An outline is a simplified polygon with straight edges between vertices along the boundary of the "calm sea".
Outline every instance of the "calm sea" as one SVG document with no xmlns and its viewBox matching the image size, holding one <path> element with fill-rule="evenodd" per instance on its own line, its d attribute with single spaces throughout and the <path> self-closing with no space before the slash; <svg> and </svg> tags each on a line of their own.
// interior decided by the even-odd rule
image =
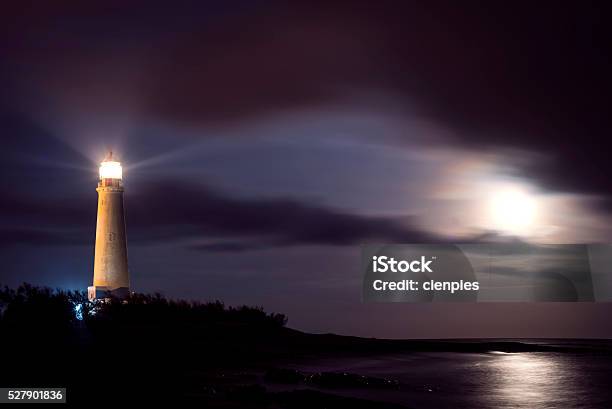
<svg viewBox="0 0 612 409">
<path fill-rule="evenodd" d="M 330 371 L 343 371 L 364 375 L 397 379 L 403 384 L 399 390 L 333 390 L 337 394 L 402 404 L 410 408 L 566 408 L 612 408 L 612 355 L 587 352 L 591 349 L 608 349 L 612 346 L 610 342 L 594 341 L 538 341 L 520 340 L 522 342 L 586 347 L 586 353 L 551 353 L 547 352 L 513 353 L 492 352 L 488 353 L 416 353 L 389 355 L 367 358 L 355 358 L 325 359 L 306 364 L 297 364 L 292 367 L 305 372 Z"/>
</svg>

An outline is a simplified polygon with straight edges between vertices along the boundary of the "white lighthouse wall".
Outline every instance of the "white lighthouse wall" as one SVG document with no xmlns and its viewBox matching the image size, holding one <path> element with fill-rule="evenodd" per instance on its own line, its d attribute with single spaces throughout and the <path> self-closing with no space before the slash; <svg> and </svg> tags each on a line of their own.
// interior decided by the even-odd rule
<svg viewBox="0 0 612 409">
<path fill-rule="evenodd" d="M 110 187 L 98 187 L 98 206 L 94 265 L 94 286 L 105 287 L 111 290 L 123 287 L 129 288 L 129 278 L 127 256 L 127 249 L 123 202 L 123 189 Z"/>
</svg>

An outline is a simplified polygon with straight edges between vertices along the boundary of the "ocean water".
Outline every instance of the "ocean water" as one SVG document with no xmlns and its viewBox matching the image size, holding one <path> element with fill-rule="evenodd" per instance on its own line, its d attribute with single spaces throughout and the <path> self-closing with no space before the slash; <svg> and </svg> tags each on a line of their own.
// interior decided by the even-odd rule
<svg viewBox="0 0 612 409">
<path fill-rule="evenodd" d="M 413 353 L 380 356 L 367 358 L 328 358 L 308 363 L 294 364 L 293 368 L 306 372 L 328 371 L 349 372 L 363 375 L 398 379 L 402 384 L 399 390 L 332 390 L 336 394 L 402 404 L 410 408 L 533 408 L 612 408 L 612 355 L 590 352 L 587 344 L 584 353 L 561 353 L 539 352 L 515 353 L 492 352 L 486 353 Z"/>
</svg>

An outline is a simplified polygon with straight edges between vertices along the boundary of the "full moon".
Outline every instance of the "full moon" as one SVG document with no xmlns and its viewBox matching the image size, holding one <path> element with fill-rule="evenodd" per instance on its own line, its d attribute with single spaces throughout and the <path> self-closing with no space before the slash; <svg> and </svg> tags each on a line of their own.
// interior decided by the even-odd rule
<svg viewBox="0 0 612 409">
<path fill-rule="evenodd" d="M 490 224 L 493 229 L 507 234 L 522 235 L 528 235 L 535 222 L 537 207 L 536 198 L 527 191 L 513 187 L 493 191 L 490 197 L 489 204 L 489 208 Z"/>
</svg>

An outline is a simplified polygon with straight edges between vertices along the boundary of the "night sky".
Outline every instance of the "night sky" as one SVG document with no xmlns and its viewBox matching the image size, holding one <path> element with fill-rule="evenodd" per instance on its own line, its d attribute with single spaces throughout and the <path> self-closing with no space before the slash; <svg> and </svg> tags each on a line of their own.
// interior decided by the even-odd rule
<svg viewBox="0 0 612 409">
<path fill-rule="evenodd" d="M 360 243 L 476 242 L 507 239 L 546 243 L 611 242 L 612 182 L 610 99 L 612 94 L 611 14 L 603 2 L 508 2 L 504 6 L 487 2 L 330 2 L 131 2 L 57 2 L 4 7 L 0 17 L 0 127 L 2 134 L 0 225 L 0 283 L 15 286 L 22 282 L 74 289 L 91 286 L 95 230 L 97 166 L 111 148 L 123 163 L 131 282 L 135 291 L 158 291 L 170 297 L 256 305 L 289 315 L 289 326 L 303 330 L 380 337 L 612 337 L 611 304 L 361 304 Z M 528 228 L 508 229 L 486 215 L 487 198 L 507 189 L 519 190 L 537 205 L 537 215 Z"/>
</svg>

